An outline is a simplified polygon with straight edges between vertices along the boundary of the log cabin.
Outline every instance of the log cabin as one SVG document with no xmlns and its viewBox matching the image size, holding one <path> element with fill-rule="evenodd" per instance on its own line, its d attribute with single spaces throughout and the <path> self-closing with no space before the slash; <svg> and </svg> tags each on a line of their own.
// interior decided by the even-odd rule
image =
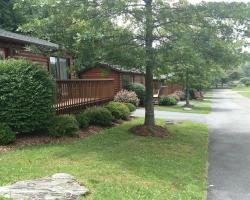
<svg viewBox="0 0 250 200">
<path fill-rule="evenodd" d="M 17 58 L 27 59 L 36 62 L 40 63 L 47 71 L 53 75 L 55 79 L 60 80 L 66 80 L 72 78 L 72 74 L 69 73 L 69 69 L 73 64 L 73 60 L 71 56 L 65 52 L 60 57 L 54 56 L 59 49 L 59 45 L 51 42 L 33 37 L 28 36 L 7 31 L 0 28 L 0 60 L 12 58 L 19 59 Z M 29 45 L 34 45 L 40 50 L 39 53 L 34 53 L 27 49 Z"/>
<path fill-rule="evenodd" d="M 116 94 L 119 91 L 124 88 L 124 86 L 128 83 L 137 83 L 145 85 L 145 74 L 143 71 L 132 69 L 134 68 L 128 69 L 123 68 L 120 66 L 116 65 L 112 65 L 104 63 L 96 63 L 96 64 L 79 72 L 79 78 L 82 79 L 113 79 L 114 81 L 114 89 Z M 154 96 L 159 94 L 160 91 L 160 95 L 168 95 L 178 90 L 183 90 L 182 86 L 178 84 L 174 84 L 170 83 L 167 82 L 167 77 L 163 75 L 162 75 L 158 78 L 154 77 L 153 84 L 153 88 Z"/>
<path fill-rule="evenodd" d="M 90 67 L 79 72 L 79 78 L 82 79 L 113 79 L 114 81 L 114 89 L 115 93 L 116 93 L 122 89 L 127 83 L 139 83 L 144 85 L 145 83 L 145 76 L 142 72 L 132 69 L 128 70 L 120 67 L 121 66 L 116 65 L 112 65 L 103 63 L 96 63 L 94 66 Z"/>
<path fill-rule="evenodd" d="M 72 72 L 71 67 L 73 64 L 73 60 L 71 56 L 60 49 L 60 56 L 54 56 L 58 55 L 59 45 L 48 41 L 28 36 L 7 31 L 0 28 L 0 61 L 3 60 L 12 58 L 17 59 L 25 59 L 39 63 L 56 79 L 56 98 L 54 106 L 57 114 L 66 114 L 79 112 L 89 106 L 100 104 L 104 103 L 113 99 L 114 95 L 114 86 L 113 79 L 97 80 L 77 80 Z M 35 53 L 29 50 L 29 46 L 35 45 L 39 49 L 39 53 Z"/>
</svg>

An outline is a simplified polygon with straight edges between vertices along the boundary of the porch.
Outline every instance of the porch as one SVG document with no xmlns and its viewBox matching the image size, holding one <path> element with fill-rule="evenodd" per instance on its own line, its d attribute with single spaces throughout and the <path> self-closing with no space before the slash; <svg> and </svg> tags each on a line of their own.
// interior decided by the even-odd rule
<svg viewBox="0 0 250 200">
<path fill-rule="evenodd" d="M 63 114 L 76 113 L 90 106 L 102 104 L 109 101 L 113 99 L 114 95 L 114 88 L 113 79 L 79 79 L 75 80 L 56 80 L 56 98 L 54 106 L 57 114 Z"/>
</svg>

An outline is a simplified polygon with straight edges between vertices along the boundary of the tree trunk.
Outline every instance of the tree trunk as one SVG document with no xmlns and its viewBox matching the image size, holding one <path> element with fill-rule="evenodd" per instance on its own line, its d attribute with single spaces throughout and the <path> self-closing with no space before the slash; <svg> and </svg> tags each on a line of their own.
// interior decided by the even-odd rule
<svg viewBox="0 0 250 200">
<path fill-rule="evenodd" d="M 150 126 L 154 126 L 155 124 L 154 112 L 153 95 L 153 69 L 154 65 L 153 44 L 153 21 L 152 4 L 152 0 L 144 0 L 145 4 L 146 11 L 145 15 L 146 19 L 145 25 L 146 29 L 145 35 L 146 51 L 146 64 L 145 62 L 146 67 L 145 86 L 146 86 L 145 107 L 145 120 L 144 124 Z"/>
<path fill-rule="evenodd" d="M 189 85 L 189 73 L 187 69 L 186 71 L 186 81 L 185 79 L 186 84 L 185 82 L 186 88 L 186 102 L 185 106 L 188 107 L 190 106 L 190 100 Z"/>
</svg>

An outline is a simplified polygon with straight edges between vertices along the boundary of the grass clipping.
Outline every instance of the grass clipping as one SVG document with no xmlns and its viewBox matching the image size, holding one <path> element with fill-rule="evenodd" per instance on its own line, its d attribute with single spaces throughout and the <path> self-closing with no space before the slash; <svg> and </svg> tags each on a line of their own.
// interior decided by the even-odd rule
<svg viewBox="0 0 250 200">
<path fill-rule="evenodd" d="M 129 129 L 129 133 L 130 132 L 135 135 L 147 137 L 145 136 L 148 136 L 163 138 L 164 139 L 168 137 L 169 133 L 168 133 L 167 129 L 161 126 L 153 125 L 155 126 L 140 125 L 136 125 L 138 126 L 135 126 Z"/>
</svg>

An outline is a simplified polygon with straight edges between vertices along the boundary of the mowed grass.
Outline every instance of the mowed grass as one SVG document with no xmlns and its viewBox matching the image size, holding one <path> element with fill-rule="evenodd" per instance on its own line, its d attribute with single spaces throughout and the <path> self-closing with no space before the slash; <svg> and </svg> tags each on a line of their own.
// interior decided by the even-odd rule
<svg viewBox="0 0 250 200">
<path fill-rule="evenodd" d="M 169 125 L 168 129 L 171 133 L 168 139 L 135 136 L 129 133 L 128 129 L 134 125 L 142 123 L 142 119 L 136 119 L 119 126 L 108 129 L 97 134 L 68 144 L 48 145 L 33 146 L 11 152 L 0 154 L 0 185 L 10 184 L 20 180 L 31 179 L 47 176 L 59 172 L 68 173 L 76 177 L 78 181 L 82 183 L 91 190 L 92 193 L 81 199 L 114 200 L 120 199 L 129 200 L 193 200 L 198 200 L 205 199 L 206 195 L 207 179 L 207 158 L 208 130 L 206 125 L 187 122 L 176 125 Z M 158 124 L 164 125 L 164 121 L 158 121 Z"/>
<path fill-rule="evenodd" d="M 250 98 L 250 87 L 235 87 L 237 88 L 233 88 L 232 90 L 237 92 L 243 96 Z"/>
<path fill-rule="evenodd" d="M 212 109 L 211 108 L 211 100 L 207 99 L 209 100 L 192 100 L 191 99 L 190 104 L 193 105 L 192 110 L 188 111 L 187 110 L 183 110 L 183 105 L 179 105 L 169 106 L 155 106 L 155 110 L 163 111 L 178 112 L 193 113 L 206 114 L 210 113 Z"/>
</svg>

